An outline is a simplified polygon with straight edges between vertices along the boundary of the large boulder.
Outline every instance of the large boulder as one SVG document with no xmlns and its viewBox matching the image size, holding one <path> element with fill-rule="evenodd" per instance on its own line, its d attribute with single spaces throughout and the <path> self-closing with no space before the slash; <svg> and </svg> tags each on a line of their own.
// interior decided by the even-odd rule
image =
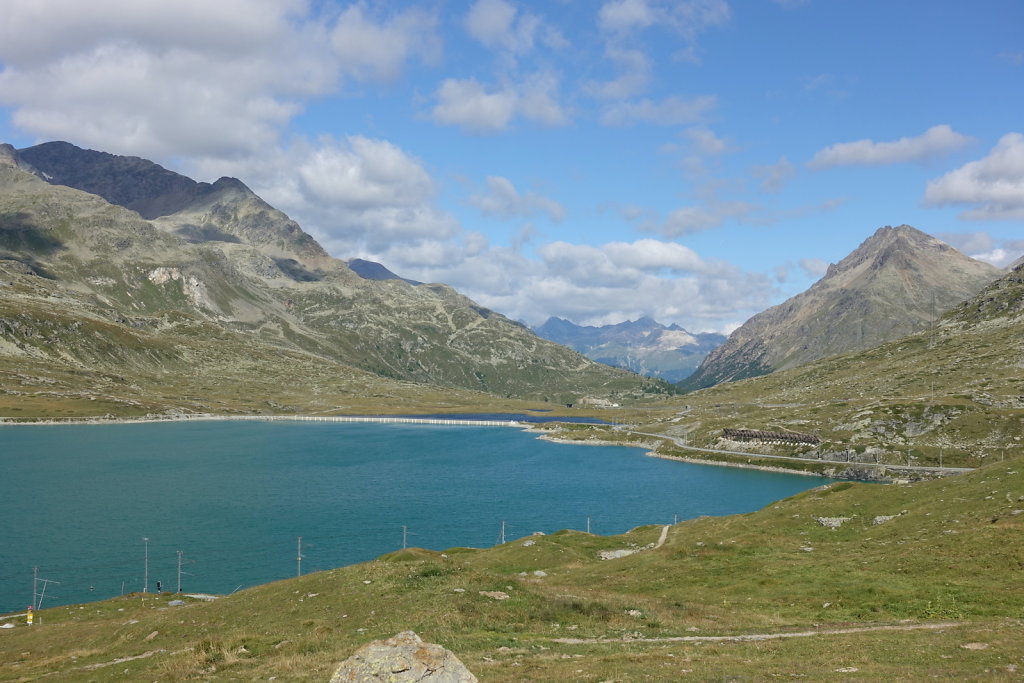
<svg viewBox="0 0 1024 683">
<path fill-rule="evenodd" d="M 330 679 L 330 683 L 414 683 L 418 682 L 435 683 L 475 683 L 479 680 L 470 672 L 454 654 L 437 644 L 425 643 L 414 631 L 405 631 L 389 639 L 374 641 L 363 646 L 341 664 Z"/>
</svg>

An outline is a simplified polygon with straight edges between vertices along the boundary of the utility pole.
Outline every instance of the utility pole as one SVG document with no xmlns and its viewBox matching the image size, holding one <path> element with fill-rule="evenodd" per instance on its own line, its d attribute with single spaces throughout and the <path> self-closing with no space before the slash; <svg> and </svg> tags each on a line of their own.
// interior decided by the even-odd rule
<svg viewBox="0 0 1024 683">
<path fill-rule="evenodd" d="M 499 540 L 499 545 L 506 543 L 505 528 L 505 522 L 503 519 L 501 522 L 501 526 Z"/>
<path fill-rule="evenodd" d="M 591 519 L 588 515 L 586 522 L 586 531 L 589 535 L 591 532 Z"/>
<path fill-rule="evenodd" d="M 33 580 L 32 599 L 31 604 L 34 606 L 36 603 L 37 592 L 38 572 L 38 566 L 33 566 Z"/>
<path fill-rule="evenodd" d="M 41 607 L 46 588 L 49 583 L 54 583 L 60 586 L 60 582 L 54 581 L 47 579 L 40 579 L 43 585 L 41 591 L 39 595 L 38 603 L 36 605 L 36 610 L 41 609 Z"/>
<path fill-rule="evenodd" d="M 297 576 L 301 576 L 302 547 L 302 538 L 300 535 L 298 538 L 297 567 Z"/>
<path fill-rule="evenodd" d="M 180 593 L 182 592 L 181 578 L 182 572 L 182 561 L 183 551 L 179 550 L 177 552 L 177 592 Z"/>
<path fill-rule="evenodd" d="M 403 524 L 402 529 L 403 534 L 402 537 L 402 548 L 404 551 L 407 547 L 407 526 Z"/>
<path fill-rule="evenodd" d="M 143 592 L 148 594 L 148 545 L 149 537 L 142 537 L 144 544 L 144 587 Z"/>
</svg>

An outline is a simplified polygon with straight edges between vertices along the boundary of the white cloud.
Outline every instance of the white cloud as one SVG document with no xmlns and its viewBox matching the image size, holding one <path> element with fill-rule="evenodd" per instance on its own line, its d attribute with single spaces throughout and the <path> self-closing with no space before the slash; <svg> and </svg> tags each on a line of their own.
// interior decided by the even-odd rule
<svg viewBox="0 0 1024 683">
<path fill-rule="evenodd" d="M 464 27 L 469 35 L 487 47 L 498 48 L 514 53 L 524 53 L 532 50 L 538 40 L 549 47 L 556 48 L 566 47 L 567 43 L 561 33 L 544 23 L 539 16 L 529 13 L 522 13 L 512 4 L 504 0 L 477 0 L 470 9 L 464 20 Z"/>
<path fill-rule="evenodd" d="M 474 79 L 446 79 L 436 93 L 437 103 L 431 111 L 431 118 L 437 123 L 459 126 L 471 132 L 484 134 L 505 131 L 516 116 L 547 126 L 563 125 L 569 121 L 569 116 L 558 100 L 558 83 L 554 76 L 539 74 L 518 84 L 507 83 L 501 89 L 490 91 Z"/>
<path fill-rule="evenodd" d="M 698 154 L 706 156 L 720 156 L 732 150 L 732 148 L 728 141 L 718 137 L 713 131 L 705 127 L 695 126 L 685 130 L 682 135 L 689 143 L 692 150 Z"/>
<path fill-rule="evenodd" d="M 949 125 L 938 125 L 930 128 L 922 135 L 912 138 L 906 137 L 890 142 L 877 142 L 867 139 L 851 142 L 835 144 L 818 151 L 808 164 L 809 168 L 820 169 L 848 165 L 881 165 L 910 162 L 920 162 L 940 155 L 963 146 L 970 142 L 971 138 L 956 132 Z"/>
<path fill-rule="evenodd" d="M 780 191 L 783 187 L 795 174 L 795 169 L 785 156 L 782 156 L 776 164 L 754 166 L 751 171 L 754 177 L 761 181 L 760 186 L 762 191 L 770 193 L 775 193 Z"/>
<path fill-rule="evenodd" d="M 439 57 L 442 43 L 436 33 L 437 18 L 433 15 L 413 8 L 399 12 L 385 21 L 375 22 L 368 15 L 366 2 L 359 2 L 347 8 L 339 17 L 331 33 L 331 45 L 344 66 L 344 71 L 356 78 L 392 81 L 398 78 L 406 61 L 415 54 L 428 63 L 435 63 Z"/>
<path fill-rule="evenodd" d="M 383 250 L 396 241 L 411 246 L 427 241 L 452 239 L 461 232 L 457 220 L 435 206 L 435 184 L 420 161 L 388 141 L 352 136 L 341 141 L 326 136 L 312 143 L 300 139 L 287 148 L 268 150 L 264 155 L 233 160 L 207 159 L 197 163 L 191 171 L 199 177 L 233 176 L 242 178 L 260 196 L 295 219 L 333 254 L 342 258 Z"/>
<path fill-rule="evenodd" d="M 625 31 L 637 28 L 646 28 L 654 22 L 654 12 L 645 0 L 612 0 L 603 5 L 599 11 L 598 18 L 598 23 L 601 29 L 609 31 Z"/>
<path fill-rule="evenodd" d="M 980 231 L 971 233 L 940 233 L 935 236 L 975 259 L 987 262 L 1000 268 L 1005 268 L 1024 254 L 1024 239 L 1001 239 L 992 237 L 989 233 Z"/>
<path fill-rule="evenodd" d="M 693 123 L 699 121 L 717 105 L 717 98 L 709 94 L 688 99 L 677 97 L 670 97 L 660 101 L 646 99 L 630 102 L 621 102 L 613 104 L 606 108 L 600 120 L 606 125 L 621 126 L 637 123 L 647 123 L 661 125 L 680 125 Z"/>
<path fill-rule="evenodd" d="M 927 184 L 924 202 L 934 205 L 962 204 L 975 207 L 961 214 L 961 218 L 969 220 L 1024 220 L 1024 135 L 1014 132 L 1004 135 L 986 157 L 966 164 Z"/>
<path fill-rule="evenodd" d="M 486 214 L 495 214 L 506 218 L 518 216 L 532 216 L 542 213 L 547 215 L 550 220 L 558 222 L 565 218 L 565 208 L 554 200 L 532 192 L 520 193 L 511 181 L 503 177 L 493 176 L 486 179 L 487 193 L 470 196 L 469 202 Z"/>
<path fill-rule="evenodd" d="M 810 277 L 820 278 L 826 274 L 830 265 L 829 262 L 816 258 L 802 258 L 798 260 L 798 264 L 803 271 Z"/>
<path fill-rule="evenodd" d="M 714 200 L 702 206 L 693 206 L 681 207 L 670 212 L 661 224 L 647 224 L 640 227 L 644 230 L 660 234 L 670 238 L 678 237 L 719 227 L 728 219 L 745 217 L 755 212 L 758 207 L 741 201 L 724 201 Z"/>
<path fill-rule="evenodd" d="M 306 0 L 181 0 L 171 3 L 160 0 L 6 0 L 0 7 L 0 105 L 11 107 L 13 124 L 30 135 L 45 139 L 62 139 L 108 151 L 156 158 L 235 157 L 262 153 L 280 143 L 280 132 L 311 98 L 336 91 L 343 76 L 392 80 L 410 58 L 434 59 L 440 50 L 432 16 L 416 10 L 401 11 L 385 21 L 375 22 L 361 1 L 335 17 L 314 14 Z"/>
<path fill-rule="evenodd" d="M 599 99 L 614 100 L 626 99 L 637 95 L 644 91 L 650 83 L 652 72 L 651 60 L 643 51 L 635 49 L 627 49 L 615 46 L 607 46 L 605 56 L 616 64 L 619 74 L 616 78 L 606 81 L 590 81 L 584 85 L 584 90 L 590 95 Z"/>
<path fill-rule="evenodd" d="M 599 27 L 609 32 L 621 32 L 652 27 L 664 28 L 679 34 L 689 41 L 693 41 L 698 33 L 712 27 L 724 25 L 731 19 L 731 11 L 728 3 L 724 0 L 611 0 L 603 5 L 599 11 L 598 20 Z"/>
<path fill-rule="evenodd" d="M 330 141 L 312 152 L 297 167 L 298 177 L 305 195 L 316 202 L 341 205 L 356 210 L 401 206 L 414 206 L 432 198 L 434 191 L 431 179 L 419 161 L 409 156 L 390 142 L 354 136 L 347 139 L 347 145 L 334 144 Z"/>
</svg>

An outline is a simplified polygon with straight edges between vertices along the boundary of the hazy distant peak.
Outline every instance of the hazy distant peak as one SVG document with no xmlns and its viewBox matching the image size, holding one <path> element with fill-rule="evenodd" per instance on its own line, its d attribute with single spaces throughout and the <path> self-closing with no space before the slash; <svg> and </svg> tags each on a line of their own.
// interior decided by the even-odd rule
<svg viewBox="0 0 1024 683">
<path fill-rule="evenodd" d="M 413 285 L 419 285 L 424 283 L 402 277 L 394 273 L 380 263 L 358 258 L 351 258 L 346 263 L 351 270 L 364 279 L 373 280 L 400 280 Z"/>
</svg>

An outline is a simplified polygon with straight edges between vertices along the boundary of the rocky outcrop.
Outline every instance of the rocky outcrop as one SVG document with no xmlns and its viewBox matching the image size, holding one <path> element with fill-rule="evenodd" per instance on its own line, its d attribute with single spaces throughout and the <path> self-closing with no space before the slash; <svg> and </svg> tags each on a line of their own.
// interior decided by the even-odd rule
<svg viewBox="0 0 1024 683">
<path fill-rule="evenodd" d="M 330 679 L 331 683 L 477 683 L 477 679 L 454 654 L 439 645 L 426 643 L 413 631 L 405 631 L 389 639 L 374 641 L 363 646 L 341 664 Z"/>
<path fill-rule="evenodd" d="M 973 296 L 1002 273 L 993 266 L 973 259 L 913 227 L 905 226 L 882 228 L 842 261 L 829 267 L 826 275 L 806 291 L 755 316 L 731 334 L 727 342 L 710 353 L 695 373 L 681 384 L 684 389 L 693 390 L 795 367 L 818 359 L 870 348 L 926 328 L 955 306 Z"/>
</svg>

